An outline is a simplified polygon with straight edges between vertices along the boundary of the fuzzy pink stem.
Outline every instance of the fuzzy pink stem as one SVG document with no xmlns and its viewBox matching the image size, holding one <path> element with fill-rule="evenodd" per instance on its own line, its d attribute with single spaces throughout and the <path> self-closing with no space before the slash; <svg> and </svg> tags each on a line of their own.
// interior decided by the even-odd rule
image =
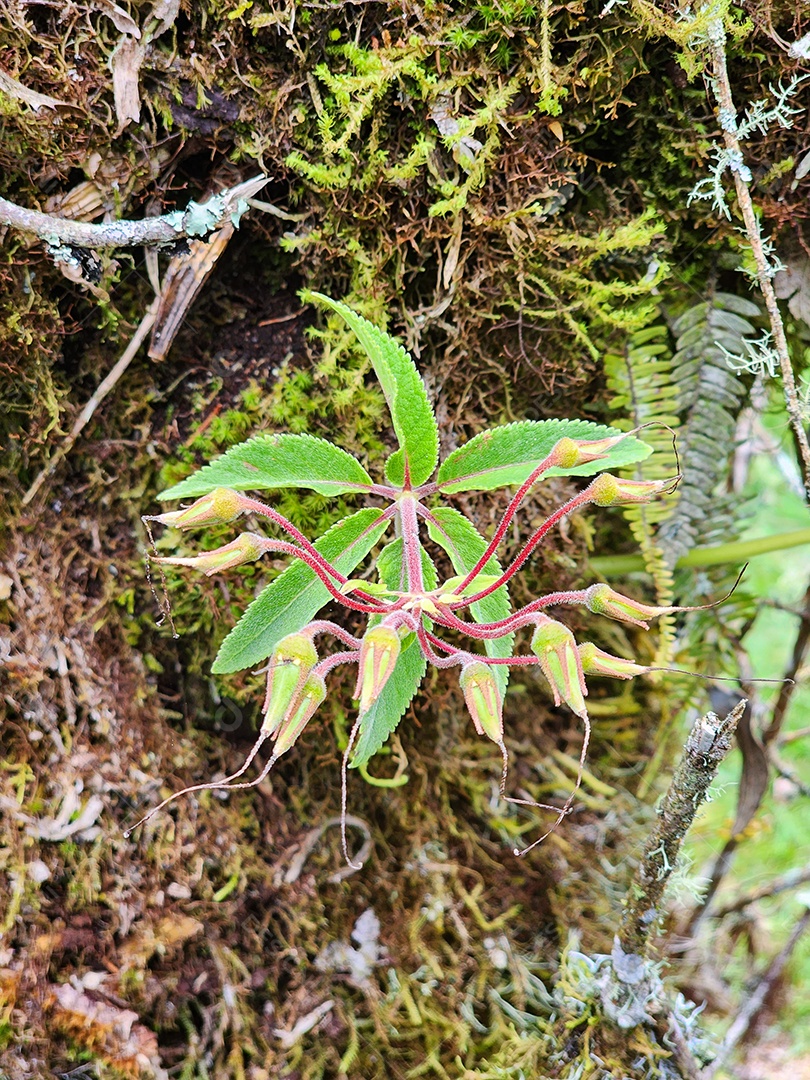
<svg viewBox="0 0 810 1080">
<path fill-rule="evenodd" d="M 277 551 L 298 557 L 310 567 L 323 583 L 333 598 L 352 610 L 369 614 L 383 614 L 389 610 L 389 605 L 381 605 L 380 602 L 369 596 L 370 603 L 362 603 L 349 598 L 336 587 L 319 561 L 311 557 L 309 550 L 303 550 L 295 545 L 284 541 L 267 541 L 273 546 L 267 550 Z M 327 562 L 333 574 L 337 574 L 333 567 Z M 343 581 L 347 580 L 344 576 Z"/>
<path fill-rule="evenodd" d="M 434 621 L 449 628 L 455 629 L 472 638 L 481 639 L 499 638 L 535 621 L 532 615 L 549 606 L 560 605 L 571 605 L 584 602 L 585 590 L 555 593 L 536 599 L 504 619 L 487 623 L 472 623 L 461 620 L 452 612 L 440 608 L 439 613 L 434 617 Z"/>
<path fill-rule="evenodd" d="M 349 652 L 342 652 L 333 654 L 323 659 L 312 669 L 312 673 L 314 673 L 324 677 L 340 664 L 358 662 L 359 658 L 359 651 L 353 651 Z"/>
<path fill-rule="evenodd" d="M 276 523 L 297 541 L 301 547 L 323 566 L 324 570 L 337 580 L 340 584 L 344 584 L 348 579 L 330 563 L 304 535 L 285 517 L 268 505 L 249 497 L 244 497 L 244 504 L 245 508 Z M 391 520 L 394 516 L 396 511 L 396 507 L 388 507 L 380 516 L 366 531 L 367 532 L 383 521 Z M 374 598 L 368 594 L 363 594 L 363 598 L 374 603 Z"/>
<path fill-rule="evenodd" d="M 486 597 L 508 582 L 527 560 L 535 548 L 554 525 L 574 509 L 587 504 L 591 501 L 591 497 L 587 489 L 571 499 L 551 515 L 537 530 L 508 568 L 493 584 L 470 597 L 464 597 L 466 605 L 474 603 Z M 462 590 L 477 574 L 481 566 L 486 564 L 480 561 L 463 582 L 458 586 L 456 591 Z"/>
<path fill-rule="evenodd" d="M 306 630 L 313 634 L 327 633 L 336 637 L 344 643 L 358 650 L 362 642 L 339 625 L 329 620 L 315 620 L 307 624 Z"/>
<path fill-rule="evenodd" d="M 416 499 L 410 493 L 400 497 L 398 501 L 399 518 L 401 525 L 406 573 L 408 590 L 413 593 L 420 593 L 424 591 L 424 586 L 419 538 L 417 507 Z"/>
<path fill-rule="evenodd" d="M 457 587 L 456 592 L 462 592 L 486 565 L 499 546 L 514 515 L 528 492 L 541 475 L 556 464 L 552 451 L 532 472 L 520 487 L 510 502 L 492 539 L 477 563 Z"/>
<path fill-rule="evenodd" d="M 539 664 L 540 660 L 535 656 L 492 657 L 462 650 L 450 645 L 428 631 L 424 631 L 424 637 L 428 646 L 435 645 L 452 655 L 445 659 L 434 658 L 435 654 L 431 648 L 428 657 L 435 666 L 442 667 L 448 667 L 469 660 L 480 661 L 487 664 L 506 666 L 531 666 Z M 420 636 L 420 643 L 425 647 Z"/>
</svg>

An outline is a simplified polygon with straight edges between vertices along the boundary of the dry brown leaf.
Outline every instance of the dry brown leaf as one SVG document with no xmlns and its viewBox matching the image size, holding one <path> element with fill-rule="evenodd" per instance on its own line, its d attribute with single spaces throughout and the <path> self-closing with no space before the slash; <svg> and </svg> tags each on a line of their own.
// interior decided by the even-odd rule
<svg viewBox="0 0 810 1080">
<path fill-rule="evenodd" d="M 81 221 L 90 221 L 104 213 L 106 200 L 102 188 L 94 180 L 85 180 L 73 187 L 70 191 L 52 196 L 46 201 L 45 212 Z"/>
<path fill-rule="evenodd" d="M 145 55 L 144 47 L 129 36 L 124 36 L 115 49 L 110 59 L 113 81 L 114 99 L 118 125 L 115 135 L 119 136 L 131 121 L 137 122 L 140 116 L 139 72 Z"/>
<path fill-rule="evenodd" d="M 151 358 L 159 360 L 164 359 L 189 309 L 224 251 L 234 232 L 234 225 L 227 221 L 222 228 L 211 234 L 207 240 L 195 239 L 187 240 L 189 252 L 172 257 L 164 279 L 148 353 Z"/>
<path fill-rule="evenodd" d="M 798 255 L 790 259 L 784 269 L 777 272 L 774 277 L 773 282 L 774 290 L 778 299 L 787 299 L 789 312 L 798 320 L 810 326 L 810 260 Z"/>
<path fill-rule="evenodd" d="M 99 10 L 103 11 L 110 19 L 118 30 L 123 34 L 128 34 L 139 40 L 141 36 L 139 27 L 128 13 L 110 0 L 93 0 L 92 6 Z"/>
<path fill-rule="evenodd" d="M 736 736 L 742 754 L 743 764 L 739 787 L 736 815 L 731 833 L 732 837 L 738 836 L 748 825 L 757 811 L 761 803 L 769 782 L 769 764 L 765 750 L 751 728 L 751 710 L 749 705 L 745 711 L 738 725 Z"/>
<path fill-rule="evenodd" d="M 68 102 L 41 94 L 26 87 L 17 80 L 0 70 L 0 92 L 10 97 L 24 102 L 37 112 L 42 107 L 53 108 L 60 106 L 74 107 Z"/>
<path fill-rule="evenodd" d="M 155 30 L 150 33 L 150 39 L 153 40 L 160 36 L 174 25 L 180 10 L 180 0 L 157 0 L 148 17 L 148 21 L 155 19 L 159 21 L 159 24 Z"/>
</svg>

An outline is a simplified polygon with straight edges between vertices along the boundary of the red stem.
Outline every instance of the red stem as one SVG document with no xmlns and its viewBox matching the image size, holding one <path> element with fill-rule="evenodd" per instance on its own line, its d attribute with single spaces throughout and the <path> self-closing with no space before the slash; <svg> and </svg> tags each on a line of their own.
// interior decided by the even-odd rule
<svg viewBox="0 0 810 1080">
<path fill-rule="evenodd" d="M 573 510 L 591 501 L 588 488 L 571 499 L 557 510 L 541 525 L 530 539 L 516 558 L 497 580 L 488 587 L 469 597 L 464 597 L 465 606 L 476 602 L 486 597 L 508 582 L 527 560 L 534 549 L 555 524 Z M 462 590 L 477 574 L 483 564 L 480 559 L 474 570 L 470 572 L 464 582 L 457 587 L 456 591 Z"/>
<path fill-rule="evenodd" d="M 492 539 L 477 563 L 458 586 L 455 591 L 460 593 L 469 584 L 486 565 L 500 544 L 513 517 L 529 490 L 541 475 L 555 464 L 552 451 L 533 471 L 520 487 L 510 502 Z"/>
<path fill-rule="evenodd" d="M 435 666 L 444 667 L 452 666 L 467 659 L 479 661 L 487 664 L 513 666 L 532 666 L 540 663 L 539 657 L 535 656 L 492 657 L 462 650 L 450 645 L 428 631 L 424 631 L 424 637 L 429 644 L 438 646 L 452 655 L 443 660 L 437 657 L 431 648 L 428 657 Z M 420 635 L 420 643 L 425 647 Z"/>
<path fill-rule="evenodd" d="M 312 673 L 318 674 L 324 677 L 334 668 L 343 663 L 357 662 L 359 659 L 359 651 L 352 651 L 350 652 L 342 652 L 333 654 L 323 659 L 312 669 Z"/>
<path fill-rule="evenodd" d="M 308 555 L 327 573 L 341 584 L 345 584 L 348 579 L 331 564 L 299 530 L 285 517 L 268 505 L 249 497 L 244 497 L 245 508 L 276 523 L 297 541 Z M 356 607 L 353 602 L 348 601 L 345 595 L 333 589 L 325 576 L 319 573 L 318 575 L 335 598 L 354 610 L 379 613 L 388 609 L 380 606 L 378 599 L 358 589 L 356 594 L 373 607 Z M 396 511 L 396 507 L 388 507 L 366 531 L 374 527 L 382 521 L 391 519 Z M 292 548 L 292 553 L 298 555 L 317 573 L 319 572 L 313 562 L 306 558 L 299 548 Z"/>
<path fill-rule="evenodd" d="M 316 620 L 307 624 L 306 630 L 311 634 L 329 633 L 348 645 L 355 649 L 359 649 L 361 641 L 339 625 L 329 620 Z"/>
<path fill-rule="evenodd" d="M 499 638 L 534 621 L 531 616 L 549 606 L 575 604 L 584 602 L 585 590 L 555 593 L 536 599 L 504 619 L 487 623 L 472 623 L 461 620 L 451 611 L 440 608 L 434 620 L 442 625 L 458 630 L 473 638 L 482 639 Z"/>
<path fill-rule="evenodd" d="M 362 603 L 349 598 L 336 587 L 319 561 L 313 558 L 307 550 L 303 550 L 295 545 L 284 541 L 268 540 L 269 550 L 278 551 L 298 557 L 309 566 L 324 584 L 332 597 L 352 610 L 370 614 L 383 614 L 389 610 L 389 605 L 382 606 L 373 597 L 369 596 L 370 603 Z M 365 596 L 369 594 L 358 593 Z M 332 566 L 327 561 L 327 566 Z"/>
</svg>

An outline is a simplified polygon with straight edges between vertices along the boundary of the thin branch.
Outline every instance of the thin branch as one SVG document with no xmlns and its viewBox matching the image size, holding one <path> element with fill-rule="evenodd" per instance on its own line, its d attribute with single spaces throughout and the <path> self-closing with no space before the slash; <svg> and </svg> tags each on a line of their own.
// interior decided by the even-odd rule
<svg viewBox="0 0 810 1080">
<path fill-rule="evenodd" d="M 797 867 L 774 879 L 768 883 L 738 898 L 734 901 L 712 912 L 712 918 L 721 919 L 730 914 L 738 912 L 762 899 L 778 895 L 797 887 L 810 881 L 810 864 L 801 867 Z"/>
<path fill-rule="evenodd" d="M 760 225 L 756 215 L 745 173 L 738 167 L 732 170 L 739 206 L 756 266 L 758 283 L 764 299 L 782 377 L 787 411 L 802 461 L 806 493 L 810 496 L 810 445 L 804 423 L 782 318 L 772 283 L 772 271 L 765 253 Z M 736 114 L 727 67 L 726 52 L 726 34 L 722 17 L 718 17 L 712 24 L 710 35 L 713 79 L 712 83 L 719 107 L 720 116 L 726 118 L 722 125 L 725 146 L 734 161 L 743 162 L 742 150 L 737 133 Z"/>
<path fill-rule="evenodd" d="M 150 306 L 124 352 L 105 378 L 96 389 L 77 418 L 69 434 L 56 450 L 46 466 L 40 472 L 23 497 L 21 505 L 26 506 L 34 499 L 43 484 L 53 473 L 59 464 L 67 455 L 101 403 L 112 390 L 127 369 L 139 350 L 155 321 L 158 303 L 157 297 Z"/>
<path fill-rule="evenodd" d="M 663 895 L 676 864 L 683 840 L 704 800 L 721 762 L 732 746 L 736 728 L 747 703 L 741 700 L 722 721 L 712 712 L 698 719 L 692 729 L 666 796 L 658 813 L 656 824 L 645 845 L 644 852 L 626 897 L 626 907 L 618 934 L 618 942 L 624 954 L 641 955 L 648 949 L 651 934 L 657 929 Z"/>
<path fill-rule="evenodd" d="M 176 210 L 164 215 L 135 221 L 125 220 L 101 223 L 87 223 L 27 209 L 0 197 L 0 223 L 41 239 L 53 248 L 68 247 L 100 249 L 171 243 L 188 236 L 205 236 L 230 219 L 235 225 L 248 207 L 248 200 L 266 185 L 270 177 L 261 175 L 218 193 L 202 204 L 192 201 L 185 210 Z"/>
<path fill-rule="evenodd" d="M 810 923 L 810 907 L 807 907 L 802 916 L 796 924 L 788 940 L 762 976 L 752 994 L 743 1005 L 729 1028 L 722 1045 L 714 1061 L 700 1073 L 700 1080 L 711 1080 L 720 1070 L 738 1043 L 749 1030 L 754 1019 L 761 1010 L 769 994 L 780 977 L 798 942 Z"/>
<path fill-rule="evenodd" d="M 785 673 L 786 682 L 782 686 L 773 710 L 770 722 L 763 732 L 762 739 L 763 744 L 766 748 L 777 739 L 780 733 L 796 683 L 795 681 L 804 661 L 810 641 L 810 584 L 805 593 L 799 629 L 796 638 L 790 663 Z"/>
</svg>

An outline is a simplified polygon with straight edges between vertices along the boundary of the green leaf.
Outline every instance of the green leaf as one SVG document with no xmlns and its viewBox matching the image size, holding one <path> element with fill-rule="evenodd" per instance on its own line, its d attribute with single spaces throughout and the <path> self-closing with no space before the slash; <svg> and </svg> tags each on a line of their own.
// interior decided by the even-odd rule
<svg viewBox="0 0 810 1080">
<path fill-rule="evenodd" d="M 450 493 L 473 490 L 489 490 L 505 486 L 520 485 L 548 454 L 560 438 L 585 439 L 598 439 L 622 434 L 617 429 L 595 424 L 589 421 L 552 419 L 543 421 L 521 421 L 482 432 L 447 457 L 439 469 L 437 480 L 442 493 Z M 645 459 L 653 449 L 633 436 L 628 436 L 602 459 L 568 469 L 556 467 L 548 470 L 547 476 L 572 475 L 586 476 L 624 466 Z"/>
<path fill-rule="evenodd" d="M 331 595 L 311 568 L 297 559 L 265 588 L 251 604 L 222 644 L 212 669 L 214 673 L 230 673 L 258 664 L 268 657 L 279 640 L 305 626 L 328 601 Z M 387 527 L 388 521 L 379 522 L 381 511 L 369 508 L 361 510 L 337 523 L 315 542 L 314 547 L 344 575 L 350 573 L 370 551 Z"/>
<path fill-rule="evenodd" d="M 362 719 L 356 748 L 351 763 L 353 769 L 366 764 L 380 748 L 395 729 L 415 695 L 427 668 L 427 662 L 422 652 L 415 634 L 411 633 L 404 638 L 394 671 L 377 699 Z"/>
<path fill-rule="evenodd" d="M 353 331 L 370 359 L 380 383 L 391 413 L 394 428 L 400 447 L 386 462 L 386 475 L 391 484 L 401 486 L 404 482 L 404 465 L 406 456 L 409 464 L 411 485 L 415 487 L 425 483 L 434 472 L 438 459 L 438 430 L 423 382 L 411 357 L 396 340 L 342 303 L 331 299 L 322 294 L 305 290 L 301 295 L 304 302 L 317 302 L 339 314 Z"/>
<path fill-rule="evenodd" d="M 490 574 L 478 573 L 464 588 L 460 594 L 463 597 L 472 595 L 485 589 L 495 582 L 500 575 L 498 574 Z M 447 579 L 442 586 L 447 594 L 459 595 L 454 592 L 466 575 L 460 575 Z"/>
<path fill-rule="evenodd" d="M 407 584 L 404 573 L 403 560 L 403 540 L 400 536 L 386 546 L 380 553 L 377 559 L 376 568 L 381 580 L 386 587 L 393 592 L 407 590 Z M 436 569 L 427 552 L 420 546 L 423 577 L 426 590 L 432 590 L 437 586 L 438 581 Z"/>
<path fill-rule="evenodd" d="M 365 490 L 373 481 L 359 462 L 345 451 L 326 440 L 306 434 L 261 434 L 229 449 L 226 453 L 158 496 L 162 500 L 205 495 L 219 486 L 241 491 L 293 487 L 309 488 L 325 496 L 335 496 L 345 493 Z"/>
<path fill-rule="evenodd" d="M 384 743 L 397 726 L 417 691 L 428 665 L 414 633 L 405 637 L 394 671 L 376 701 L 364 715 L 360 728 L 357 745 L 352 761 L 352 769 L 365 765 Z M 399 592 L 403 587 L 403 541 L 401 537 L 388 544 L 377 558 L 376 568 L 381 580 L 388 589 Z M 428 553 L 421 547 L 423 575 L 427 590 L 435 588 L 438 579 L 435 567 Z"/>
<path fill-rule="evenodd" d="M 428 518 L 428 531 L 431 538 L 447 552 L 457 573 L 464 576 L 473 568 L 487 547 L 487 542 L 468 519 L 454 508 L 440 507 L 432 511 L 433 522 Z M 476 622 L 494 622 L 508 617 L 512 610 L 506 585 L 470 606 L 470 613 Z M 485 652 L 492 657 L 508 657 L 512 655 L 514 640 L 514 633 L 500 638 L 484 641 Z M 509 676 L 509 668 L 505 665 L 496 665 L 494 669 L 502 695 L 505 695 Z M 501 575 L 501 567 L 493 555 L 482 569 L 481 574 Z"/>
</svg>

